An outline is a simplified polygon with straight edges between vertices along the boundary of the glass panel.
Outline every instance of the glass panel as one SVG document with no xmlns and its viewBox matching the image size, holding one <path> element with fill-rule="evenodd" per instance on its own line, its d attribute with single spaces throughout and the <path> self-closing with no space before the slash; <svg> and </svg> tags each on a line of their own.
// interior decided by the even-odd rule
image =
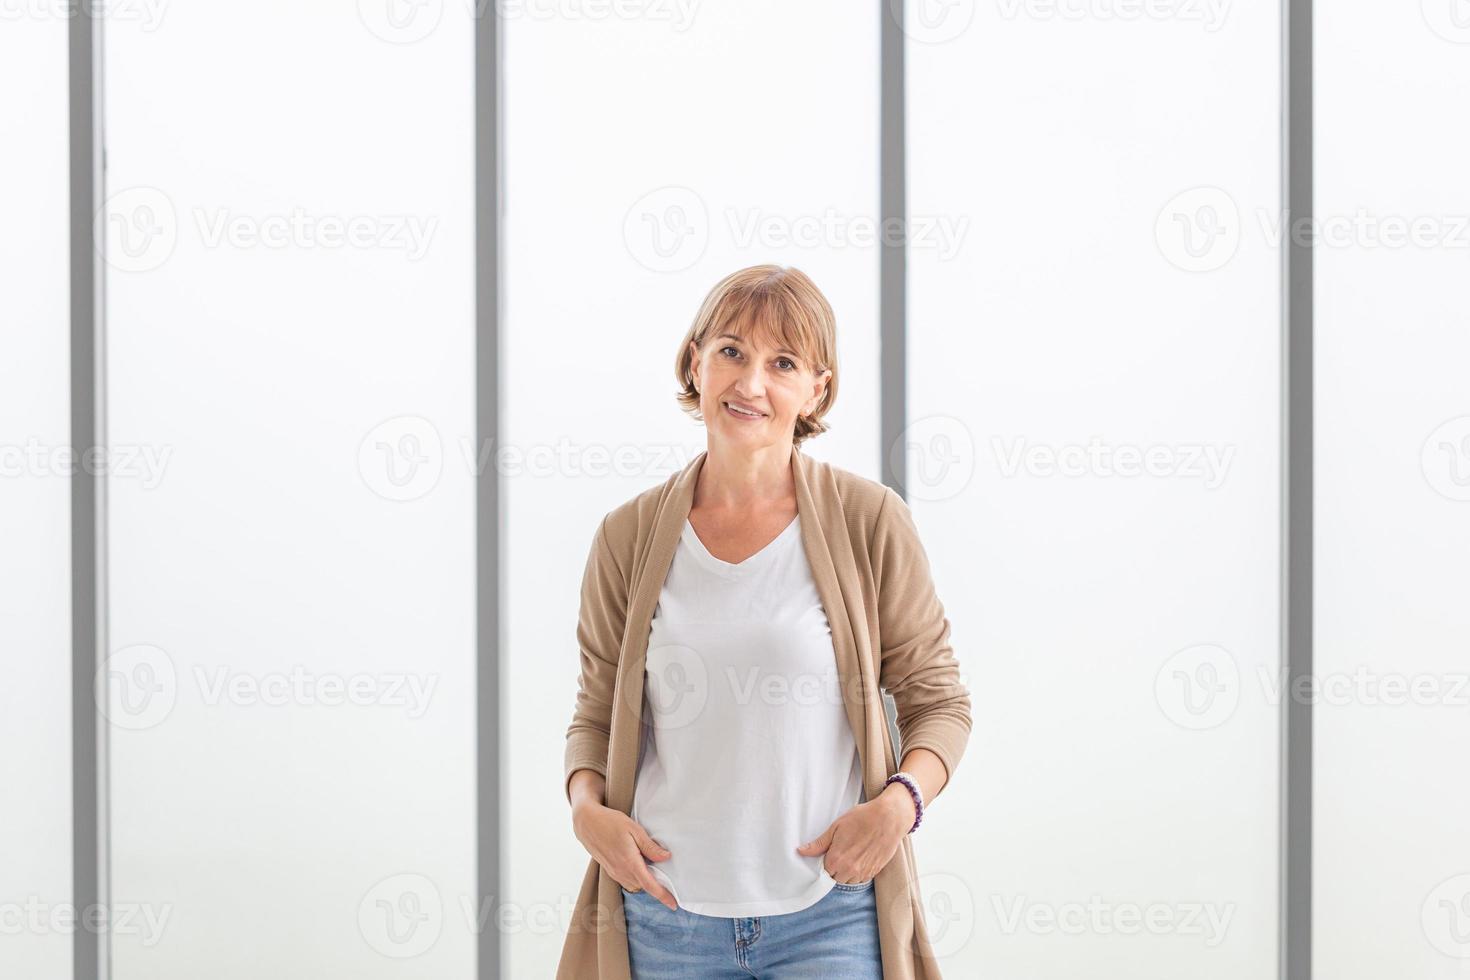
<svg viewBox="0 0 1470 980">
<path fill-rule="evenodd" d="M 117 935 L 112 950 L 118 980 L 292 976 L 471 978 L 474 964 L 474 478 L 463 449 L 474 434 L 472 18 L 466 5 L 445 4 L 435 22 L 374 18 L 374 4 L 214 4 L 189 0 L 163 8 L 161 20 L 107 24 L 109 441 L 150 451 L 159 464 L 152 480 L 111 480 L 112 849 L 115 893 L 159 904 L 168 914 L 156 942 Z"/>
<path fill-rule="evenodd" d="M 607 511 L 667 477 L 706 446 L 704 429 L 679 411 L 672 372 L 677 349 L 707 291 L 726 273 L 765 261 L 793 265 L 810 274 L 838 315 L 841 382 L 830 431 L 805 443 L 804 452 L 877 479 L 878 17 L 837 0 L 798 4 L 763 1 L 743 4 L 634 4 L 602 8 L 604 16 L 580 16 L 575 5 L 506 7 L 506 441 L 499 459 L 507 491 L 505 719 L 507 795 L 506 892 L 522 920 L 505 934 L 508 976 L 552 976 L 589 857 L 571 832 L 563 788 L 563 753 L 579 675 L 575 631 L 581 575 L 597 524 Z"/>
<path fill-rule="evenodd" d="M 0 624 L 5 624 L 0 646 L 0 745 L 0 871 L 0 976 L 70 980 L 73 935 L 67 923 L 77 921 L 72 892 L 70 547 L 69 271 L 68 244 L 69 209 L 67 20 L 59 7 L 30 5 L 7 12 L 0 33 L 0 88 L 12 96 L 0 101 L 0 130 L 7 150 L 0 157 L 0 266 L 5 272 L 0 295 Z"/>
<path fill-rule="evenodd" d="M 953 624 L 953 641 L 975 701 L 972 750 L 916 842 L 932 938 L 947 976 L 1265 979 L 1276 975 L 1278 706 L 1272 692 L 1278 656 L 1279 304 L 1279 5 L 1015 3 L 908 7 L 910 275 L 910 429 L 896 451 L 909 453 L 909 495 Z M 951 251 L 920 243 L 921 224 L 965 229 Z"/>
<path fill-rule="evenodd" d="M 1465 639 L 1470 630 L 1470 378 L 1470 299 L 1465 290 L 1470 252 L 1470 203 L 1464 188 L 1470 133 L 1462 123 L 1470 69 L 1470 7 L 1452 0 L 1386 5 L 1359 0 L 1316 8 L 1316 208 L 1320 234 L 1316 257 L 1316 662 L 1314 856 L 1314 965 L 1317 977 L 1358 980 L 1394 975 L 1434 980 L 1465 976 L 1470 966 L 1470 786 L 1463 775 L 1470 720 Z"/>
</svg>

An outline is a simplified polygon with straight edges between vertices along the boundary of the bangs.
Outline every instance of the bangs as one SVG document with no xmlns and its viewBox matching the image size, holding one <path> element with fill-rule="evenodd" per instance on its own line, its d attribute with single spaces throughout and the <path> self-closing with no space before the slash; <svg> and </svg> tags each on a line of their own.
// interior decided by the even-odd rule
<svg viewBox="0 0 1470 980">
<path fill-rule="evenodd" d="M 730 294 L 728 311 L 723 319 L 724 325 L 716 332 L 732 334 L 744 341 L 779 349 L 783 348 L 802 360 L 809 370 L 819 371 L 826 367 L 820 352 L 819 334 L 806 309 L 796 298 L 784 290 L 758 287 Z"/>
</svg>

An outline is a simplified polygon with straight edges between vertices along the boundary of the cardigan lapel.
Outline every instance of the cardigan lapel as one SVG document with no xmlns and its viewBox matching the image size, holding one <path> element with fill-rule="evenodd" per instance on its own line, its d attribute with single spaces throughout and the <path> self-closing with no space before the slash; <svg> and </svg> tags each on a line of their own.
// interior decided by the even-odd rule
<svg viewBox="0 0 1470 980">
<path fill-rule="evenodd" d="M 694 490 L 708 451 L 702 451 L 674 478 L 659 501 L 644 555 L 635 568 L 615 685 L 606 788 L 606 806 L 631 814 L 640 741 L 647 644 L 653 615 L 693 501 Z M 813 488 L 810 473 L 812 461 L 794 447 L 791 461 L 802 541 L 816 587 L 829 622 L 844 706 L 860 756 L 865 798 L 871 799 L 866 690 L 857 645 L 828 540 L 846 543 L 846 530 L 838 501 L 829 500 L 824 488 Z M 849 549 L 839 548 L 838 560 L 853 561 Z"/>
</svg>

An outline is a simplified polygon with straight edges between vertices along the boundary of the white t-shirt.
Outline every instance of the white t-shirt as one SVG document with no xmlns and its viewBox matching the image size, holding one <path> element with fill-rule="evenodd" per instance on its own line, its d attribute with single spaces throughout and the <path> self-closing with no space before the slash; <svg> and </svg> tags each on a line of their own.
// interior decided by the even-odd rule
<svg viewBox="0 0 1470 980">
<path fill-rule="evenodd" d="M 645 670 L 643 721 L 632 817 L 673 856 L 646 866 L 673 895 L 681 909 L 712 916 L 739 917 L 782 914 L 802 910 L 825 896 L 834 882 L 823 866 L 825 855 L 803 856 L 795 848 L 821 834 L 833 820 L 863 800 L 860 758 L 842 702 L 830 627 L 803 548 L 798 517 L 764 549 L 742 562 L 733 564 L 711 556 L 687 519 L 652 620 Z"/>
</svg>

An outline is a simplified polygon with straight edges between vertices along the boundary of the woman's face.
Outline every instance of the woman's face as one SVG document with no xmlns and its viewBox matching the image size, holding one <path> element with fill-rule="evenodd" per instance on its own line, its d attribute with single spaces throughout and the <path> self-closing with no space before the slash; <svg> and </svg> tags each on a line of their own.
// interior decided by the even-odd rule
<svg viewBox="0 0 1470 980">
<path fill-rule="evenodd" d="M 813 411 L 819 403 L 831 373 L 829 369 L 818 374 L 804 358 L 782 347 L 776 339 L 748 330 L 743 338 L 728 328 L 707 339 L 702 352 L 691 342 L 693 379 L 700 396 L 700 409 L 711 437 L 731 440 L 733 444 L 753 447 L 776 444 L 792 437 L 798 415 Z M 744 409 L 758 414 L 753 416 L 739 410 Z"/>
</svg>

